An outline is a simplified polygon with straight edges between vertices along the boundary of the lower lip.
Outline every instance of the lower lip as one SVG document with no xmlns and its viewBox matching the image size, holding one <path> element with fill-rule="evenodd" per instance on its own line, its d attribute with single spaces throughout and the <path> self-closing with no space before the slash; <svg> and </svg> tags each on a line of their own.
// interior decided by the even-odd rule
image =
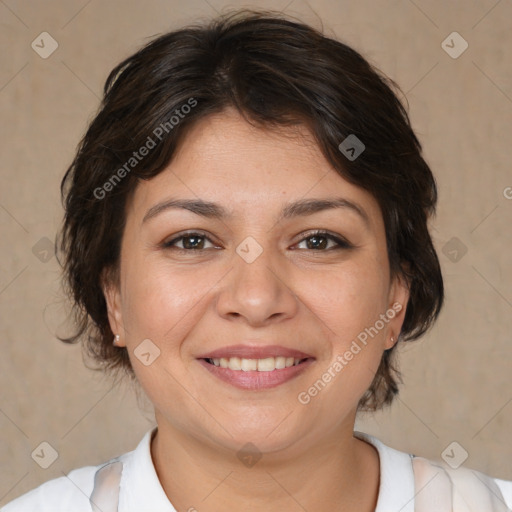
<svg viewBox="0 0 512 512">
<path fill-rule="evenodd" d="M 315 360 L 311 358 L 309 358 L 298 365 L 266 372 L 262 371 L 253 371 L 233 370 L 226 368 L 219 367 L 209 363 L 203 359 L 198 359 L 199 363 L 212 374 L 222 380 L 238 388 L 246 390 L 256 390 L 274 388 L 294 378 L 307 369 Z"/>
</svg>

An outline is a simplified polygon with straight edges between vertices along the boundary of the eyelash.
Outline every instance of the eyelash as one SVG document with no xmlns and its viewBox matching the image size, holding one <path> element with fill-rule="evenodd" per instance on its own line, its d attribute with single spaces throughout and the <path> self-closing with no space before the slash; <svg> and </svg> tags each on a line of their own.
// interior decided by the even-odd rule
<svg viewBox="0 0 512 512">
<path fill-rule="evenodd" d="M 355 246 L 343 238 L 334 235 L 326 231 L 316 230 L 309 233 L 298 242 L 297 244 L 301 243 L 311 238 L 321 236 L 335 242 L 338 246 L 319 250 L 313 249 L 306 249 L 308 250 L 318 252 L 327 252 L 333 250 L 350 249 L 355 247 Z M 212 241 L 205 233 L 192 231 L 180 235 L 180 236 L 173 239 L 162 244 L 162 248 L 167 249 L 171 249 L 180 252 L 185 252 L 187 253 L 203 251 L 208 249 L 187 249 L 174 246 L 175 243 L 186 238 L 201 237 L 213 243 Z M 304 250 L 303 248 L 298 250 Z"/>
</svg>

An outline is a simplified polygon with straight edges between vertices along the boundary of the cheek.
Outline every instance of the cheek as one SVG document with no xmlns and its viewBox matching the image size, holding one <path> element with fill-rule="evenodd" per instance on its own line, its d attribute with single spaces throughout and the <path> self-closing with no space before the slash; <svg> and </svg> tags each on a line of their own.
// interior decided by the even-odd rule
<svg viewBox="0 0 512 512">
<path fill-rule="evenodd" d="M 355 338 L 360 332 L 374 324 L 381 314 L 387 310 L 388 288 L 387 273 L 377 263 L 366 260 L 346 264 L 342 268 L 320 275 L 306 277 L 307 284 L 304 290 L 305 295 L 311 308 L 330 329 L 333 336 L 333 345 L 341 348 L 349 341 Z"/>
<path fill-rule="evenodd" d="M 321 277 L 309 278 L 309 283 L 315 285 L 309 288 L 309 305 L 321 323 L 324 336 L 328 340 L 326 356 L 318 367 L 316 378 L 328 383 L 322 391 L 323 398 L 319 402 L 325 401 L 333 404 L 346 404 L 355 408 L 359 399 L 371 384 L 380 363 L 387 330 L 387 324 L 381 329 L 374 330 L 375 324 L 388 309 L 388 285 L 386 268 L 376 264 L 376 258 L 365 258 L 345 265 L 337 271 Z"/>
<path fill-rule="evenodd" d="M 127 330 L 128 342 L 132 344 L 138 339 L 151 338 L 159 345 L 168 349 L 178 348 L 179 344 L 168 343 L 174 339 L 180 339 L 180 333 L 184 333 L 197 318 L 196 317 L 203 304 L 202 300 L 218 279 L 212 273 L 199 272 L 190 268 L 176 269 L 162 262 L 156 263 L 147 258 L 144 262 L 132 261 L 126 268 L 126 277 L 123 301 L 123 315 Z"/>
<path fill-rule="evenodd" d="M 132 365 L 138 381 L 153 404 L 159 409 L 165 410 L 172 396 L 173 409 L 183 411 L 192 407 L 188 394 L 183 392 L 180 382 L 189 382 L 186 388 L 196 395 L 186 368 L 182 363 L 181 350 L 183 343 L 204 313 L 205 296 L 218 280 L 213 275 L 187 269 L 174 270 L 164 262 L 151 262 L 149 258 L 137 261 L 134 259 L 126 264 L 126 269 L 123 302 L 123 316 L 126 326 L 126 341 Z M 137 356 L 137 349 L 142 340 L 150 339 L 156 345 L 158 356 L 147 366 Z"/>
<path fill-rule="evenodd" d="M 362 262 L 346 268 L 346 272 L 341 273 L 330 281 L 331 294 L 324 297 L 325 321 L 332 329 L 330 336 L 332 352 L 329 364 L 319 370 L 322 374 L 328 372 L 337 376 L 332 380 L 336 384 L 329 389 L 333 403 L 351 403 L 355 406 L 362 395 L 369 387 L 377 371 L 381 358 L 387 331 L 387 323 L 383 323 L 380 318 L 388 309 L 388 274 L 384 265 L 376 264 L 376 258 L 369 261 Z"/>
</svg>

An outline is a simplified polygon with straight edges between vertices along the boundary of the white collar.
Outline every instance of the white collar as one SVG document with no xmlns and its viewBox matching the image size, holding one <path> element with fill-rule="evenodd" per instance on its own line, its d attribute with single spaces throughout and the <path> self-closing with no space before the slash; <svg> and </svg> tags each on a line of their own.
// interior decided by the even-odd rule
<svg viewBox="0 0 512 512">
<path fill-rule="evenodd" d="M 123 512 L 176 512 L 166 495 L 158 478 L 151 456 L 151 440 L 154 433 L 156 433 L 157 427 L 155 427 L 146 433 L 134 451 L 125 454 L 119 458 L 123 463 L 123 470 L 120 485 L 119 510 Z"/>
<path fill-rule="evenodd" d="M 118 458 L 124 463 L 120 486 L 119 510 L 125 512 L 176 512 L 175 508 L 170 503 L 159 481 L 151 456 L 151 440 L 158 427 L 154 427 L 146 433 L 134 451 L 125 454 Z M 354 431 L 354 436 L 373 445 L 377 449 L 380 460 L 380 482 L 377 506 L 374 512 L 389 512 L 390 510 L 404 512 L 414 512 L 414 477 L 411 459 L 411 455 L 386 446 L 378 439 L 366 433 Z"/>
<path fill-rule="evenodd" d="M 385 445 L 378 439 L 368 434 L 362 432 L 354 431 L 354 437 L 358 438 L 371 444 L 377 449 L 380 460 L 380 484 L 377 504 L 375 512 L 389 512 L 390 510 L 404 512 L 414 512 L 414 499 L 415 493 L 414 476 L 412 464 L 412 455 L 394 449 Z"/>
</svg>

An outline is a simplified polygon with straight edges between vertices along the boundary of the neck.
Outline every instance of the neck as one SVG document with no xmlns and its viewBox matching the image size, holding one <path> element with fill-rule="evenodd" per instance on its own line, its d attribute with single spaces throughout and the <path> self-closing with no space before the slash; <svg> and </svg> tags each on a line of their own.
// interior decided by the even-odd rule
<svg viewBox="0 0 512 512">
<path fill-rule="evenodd" d="M 218 512 L 232 509 L 253 512 L 264 510 L 268 512 L 287 510 L 327 510 L 343 512 L 373 512 L 376 506 L 379 486 L 379 458 L 376 449 L 365 442 L 353 437 L 353 426 L 341 429 L 324 438 L 313 446 L 301 451 L 297 446 L 276 452 L 261 454 L 261 458 L 245 458 L 239 453 L 239 459 L 228 449 L 212 446 L 182 431 L 174 429 L 167 423 L 159 421 L 159 427 L 151 445 L 151 454 L 161 484 L 169 499 L 178 511 Z"/>
</svg>

